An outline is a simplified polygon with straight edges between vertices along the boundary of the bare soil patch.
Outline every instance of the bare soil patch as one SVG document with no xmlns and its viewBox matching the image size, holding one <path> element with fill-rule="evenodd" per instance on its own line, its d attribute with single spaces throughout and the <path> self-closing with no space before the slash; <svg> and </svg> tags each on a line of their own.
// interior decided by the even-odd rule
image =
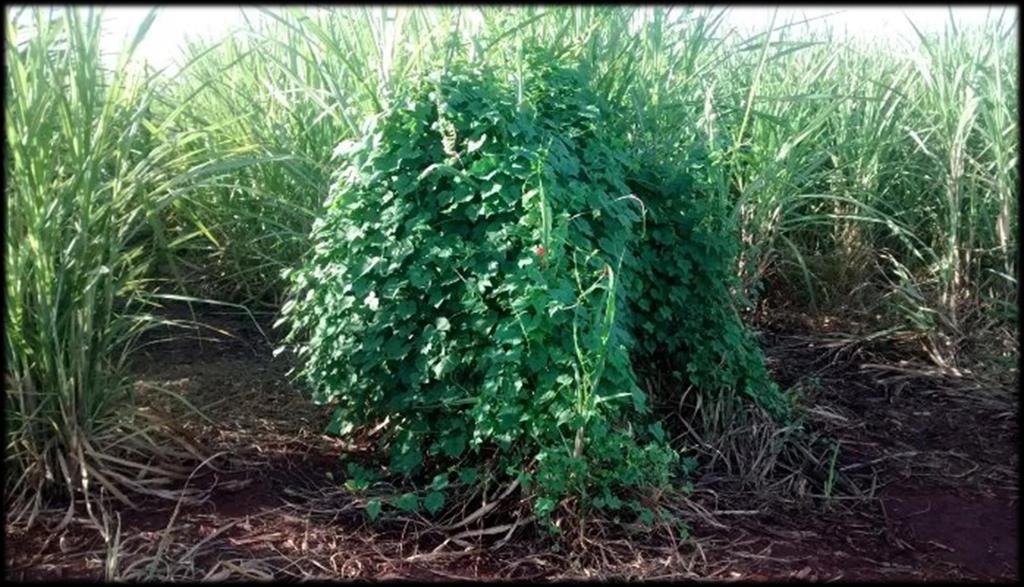
<svg viewBox="0 0 1024 587">
<path fill-rule="evenodd" d="M 828 501 L 729 492 L 714 476 L 698 483 L 692 498 L 717 524 L 694 518 L 691 541 L 656 535 L 625 537 L 612 535 L 585 555 L 557 551 L 537 531 L 522 529 L 497 549 L 493 538 L 478 538 L 470 552 L 432 552 L 441 540 L 437 534 L 416 532 L 416 520 L 370 527 L 343 494 L 341 453 L 366 450 L 323 435 L 328 410 L 312 405 L 289 380 L 287 360 L 272 357 L 268 317 L 259 327 L 246 315 L 206 311 L 198 320 L 211 326 L 199 338 L 182 331 L 159 334 L 132 365 L 143 406 L 167 415 L 183 433 L 212 454 L 225 453 L 216 470 L 197 476 L 193 486 L 211 489 L 202 503 L 180 505 L 159 500 L 145 501 L 139 510 L 122 509 L 114 576 L 131 579 L 263 579 L 289 577 L 446 580 L 451 579 L 667 578 L 851 580 L 934 579 L 1013 580 L 1019 576 L 1017 396 L 1011 390 L 978 388 L 920 373 L 920 367 L 901 363 L 900 350 L 845 343 L 834 334 L 778 331 L 764 334 L 770 369 L 783 386 L 800 385 L 809 426 L 825 431 L 840 444 L 835 467 L 856 482 L 869 497 L 838 496 Z M 111 550 L 94 530 L 77 523 L 57 533 L 40 524 L 29 531 L 7 527 L 5 538 L 6 578 L 16 580 L 102 579 Z M 201 417 L 158 389 L 181 395 L 206 417 Z"/>
</svg>

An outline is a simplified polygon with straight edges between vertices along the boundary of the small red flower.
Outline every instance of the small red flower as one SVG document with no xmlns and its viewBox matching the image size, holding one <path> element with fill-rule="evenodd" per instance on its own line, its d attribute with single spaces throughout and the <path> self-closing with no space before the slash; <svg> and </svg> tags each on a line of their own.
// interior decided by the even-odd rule
<svg viewBox="0 0 1024 587">
<path fill-rule="evenodd" d="M 539 245 L 535 248 L 535 251 L 538 257 L 542 257 L 545 255 L 546 251 L 544 247 Z"/>
</svg>

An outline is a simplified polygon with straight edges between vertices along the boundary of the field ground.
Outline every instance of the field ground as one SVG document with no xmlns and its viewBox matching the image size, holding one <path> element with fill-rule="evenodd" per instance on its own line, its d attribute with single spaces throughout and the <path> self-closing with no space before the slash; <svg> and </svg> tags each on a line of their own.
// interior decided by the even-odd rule
<svg viewBox="0 0 1024 587">
<path fill-rule="evenodd" d="M 699 482 L 691 499 L 708 513 L 693 521 L 693 539 L 678 544 L 663 534 L 623 541 L 604 536 L 584 558 L 545 547 L 531 529 L 520 530 L 500 548 L 490 548 L 500 537 L 488 537 L 466 552 L 450 545 L 434 553 L 442 538 L 429 532 L 412 533 L 415 523 L 390 522 L 381 528 L 367 526 L 335 480 L 344 476 L 337 455 L 351 448 L 320 434 L 328 414 L 310 403 L 289 384 L 284 360 L 272 360 L 272 345 L 247 316 L 205 313 L 198 320 L 233 336 L 206 330 L 202 340 L 181 335 L 149 345 L 131 368 L 147 409 L 172 414 L 182 433 L 211 453 L 225 451 L 231 455 L 218 473 L 198 474 L 192 485 L 210 490 L 198 504 L 149 501 L 138 511 L 121 511 L 115 576 L 130 579 L 268 578 L 277 577 L 450 579 L 455 578 L 584 578 L 589 577 L 759 579 L 958 579 L 1011 580 L 1019 575 L 1018 538 L 1017 403 L 1014 394 L 914 375 L 914 369 L 857 345 L 839 345 L 837 334 L 781 327 L 764 330 L 763 337 L 773 375 L 785 386 L 801 384 L 812 423 L 841 442 L 838 469 L 877 482 L 875 497 L 811 502 L 727 491 L 711 474 Z M 6 529 L 7 579 L 102 578 L 108 549 L 96 531 L 76 523 L 57 534 L 38 524 L 31 532 Z M 172 403 L 152 386 L 178 392 L 210 419 L 206 420 Z"/>
</svg>

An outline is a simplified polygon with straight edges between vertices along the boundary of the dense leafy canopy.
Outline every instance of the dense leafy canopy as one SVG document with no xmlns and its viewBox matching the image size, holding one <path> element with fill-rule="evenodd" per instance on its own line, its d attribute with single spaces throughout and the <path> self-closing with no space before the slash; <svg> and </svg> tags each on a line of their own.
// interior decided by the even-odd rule
<svg viewBox="0 0 1024 587">
<path fill-rule="evenodd" d="M 729 393 L 738 388 L 779 414 L 783 407 L 764 370 L 763 360 L 734 310 L 736 247 L 724 206 L 701 193 L 699 173 L 636 160 L 610 106 L 588 89 L 589 72 L 537 55 L 520 79 L 480 66 L 459 65 L 416 83 L 406 98 L 369 121 L 363 140 L 343 143 L 336 153 L 342 165 L 320 221 L 313 228 L 311 255 L 289 275 L 293 288 L 282 313 L 315 399 L 337 406 L 330 431 L 343 434 L 361 425 L 387 421 L 390 472 L 435 479 L 423 505 L 431 513 L 442 507 L 447 482 L 474 483 L 481 466 L 489 479 L 518 479 L 534 498 L 536 512 L 545 517 L 565 496 L 578 495 L 585 506 L 614 509 L 637 504 L 626 497 L 631 489 L 666 485 L 680 470 L 678 453 L 667 441 L 634 370 L 634 362 L 669 356 L 682 383 Z M 405 510 L 418 504 L 409 493 L 394 505 Z"/>
</svg>

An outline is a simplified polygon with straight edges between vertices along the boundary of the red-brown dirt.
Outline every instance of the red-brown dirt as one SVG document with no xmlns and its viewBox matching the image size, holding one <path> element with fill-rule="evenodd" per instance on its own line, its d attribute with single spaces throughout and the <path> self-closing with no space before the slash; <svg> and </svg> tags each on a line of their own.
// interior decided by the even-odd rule
<svg viewBox="0 0 1024 587">
<path fill-rule="evenodd" d="M 220 472 L 198 475 L 193 486 L 213 488 L 205 502 L 176 508 L 174 503 L 149 498 L 139 510 L 120 509 L 120 540 L 111 576 L 130 579 L 256 579 L 292 577 L 447 580 L 453 578 L 669 578 L 847 580 L 937 579 L 1013 580 L 1019 576 L 1018 541 L 1017 397 L 1004 391 L 971 388 L 934 377 L 905 377 L 879 366 L 899 364 L 866 346 L 836 344 L 830 336 L 769 331 L 764 338 L 771 370 L 782 386 L 800 386 L 808 425 L 839 444 L 835 466 L 867 493 L 858 499 L 838 493 L 831 501 L 736 490 L 713 474 L 698 483 L 691 499 L 708 510 L 712 521 L 694 518 L 692 540 L 676 542 L 661 535 L 635 536 L 627 542 L 610 535 L 605 547 L 595 546 L 584 556 L 556 549 L 534 529 L 521 530 L 499 549 L 488 548 L 495 540 L 478 543 L 471 553 L 429 554 L 442 540 L 436 533 L 415 533 L 416 523 L 368 525 L 339 487 L 346 475 L 339 454 L 362 450 L 321 434 L 329 413 L 311 404 L 287 378 L 287 360 L 271 358 L 272 345 L 248 317 L 207 312 L 198 318 L 218 330 L 205 330 L 201 341 L 180 332 L 168 341 L 149 345 L 132 366 L 143 405 L 174 416 L 174 422 L 204 450 L 229 454 Z M 96 531 L 77 524 L 55 533 L 42 524 L 28 530 L 6 527 L 5 577 L 12 580 L 101 579 L 110 551 Z M 153 387 L 177 392 L 211 420 L 206 422 Z"/>
</svg>

